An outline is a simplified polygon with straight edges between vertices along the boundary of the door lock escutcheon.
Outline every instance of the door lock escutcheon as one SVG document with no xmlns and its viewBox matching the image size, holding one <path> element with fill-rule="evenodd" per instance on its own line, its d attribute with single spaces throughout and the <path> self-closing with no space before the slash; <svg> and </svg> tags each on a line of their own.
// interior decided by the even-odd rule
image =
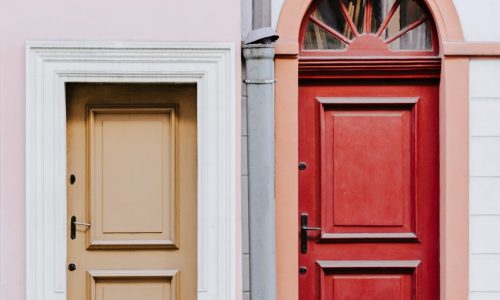
<svg viewBox="0 0 500 300">
<path fill-rule="evenodd" d="M 308 226 L 308 214 L 306 213 L 302 213 L 301 216 L 301 234 L 300 232 L 301 238 L 301 253 L 305 254 L 307 251 L 308 231 L 314 230 L 316 231 L 320 231 L 323 229 L 319 227 L 312 227 Z"/>
<path fill-rule="evenodd" d="M 90 227 L 91 225 L 90 223 L 78 222 L 77 221 L 76 216 L 72 216 L 71 218 L 71 222 L 70 227 L 71 232 L 70 236 L 73 241 L 76 237 L 76 225 L 80 225 Z"/>
</svg>

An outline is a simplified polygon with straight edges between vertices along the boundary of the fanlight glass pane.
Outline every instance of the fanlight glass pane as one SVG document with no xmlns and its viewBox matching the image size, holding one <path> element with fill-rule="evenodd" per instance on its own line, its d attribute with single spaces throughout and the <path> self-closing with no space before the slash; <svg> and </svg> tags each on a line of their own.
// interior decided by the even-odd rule
<svg viewBox="0 0 500 300">
<path fill-rule="evenodd" d="M 390 38 L 402 30 L 413 24 L 415 22 L 421 19 L 426 17 L 425 13 L 418 3 L 414 0 L 402 0 L 398 8 L 392 17 L 382 35 L 382 39 L 386 39 Z"/>
<path fill-rule="evenodd" d="M 388 44 L 392 50 L 423 50 L 432 49 L 432 43 L 430 30 L 429 26 L 430 25 L 426 22 L 417 27 L 404 34 L 404 35 Z"/>
<path fill-rule="evenodd" d="M 372 1 L 371 27 L 371 33 L 376 33 L 380 28 L 382 24 L 386 18 L 396 2 L 396 0 L 381 0 L 377 1 Z"/>
<path fill-rule="evenodd" d="M 322 0 L 315 11 L 313 12 L 312 16 L 318 19 L 342 35 L 343 35 L 349 39 L 351 39 L 353 35 L 347 22 L 343 14 L 338 0 Z"/>
<path fill-rule="evenodd" d="M 313 23 L 309 23 L 307 29 L 304 40 L 304 44 L 303 46 L 305 50 L 316 49 L 326 50 L 329 49 L 345 49 L 347 45 L 339 40 L 319 26 Z"/>
<path fill-rule="evenodd" d="M 375 36 L 380 38 L 381 46 L 376 46 L 383 50 L 386 43 L 393 51 L 404 50 L 432 50 L 432 45 L 430 17 L 422 6 L 421 0 L 320 0 L 315 9 L 308 18 L 303 43 L 303 50 L 344 50 L 349 48 L 349 44 L 355 43 L 356 39 L 369 38 L 365 35 L 372 35 L 371 40 Z"/>
<path fill-rule="evenodd" d="M 356 28 L 359 33 L 363 33 L 364 31 L 365 14 L 366 8 L 366 1 L 368 0 L 342 0 L 343 3 L 347 11 L 348 15 L 353 22 Z"/>
</svg>

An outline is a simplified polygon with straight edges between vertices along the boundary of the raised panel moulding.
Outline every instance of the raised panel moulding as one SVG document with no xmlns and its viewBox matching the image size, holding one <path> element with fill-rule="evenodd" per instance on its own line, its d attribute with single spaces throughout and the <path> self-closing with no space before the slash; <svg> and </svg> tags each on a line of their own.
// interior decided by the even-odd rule
<svg viewBox="0 0 500 300">
<path fill-rule="evenodd" d="M 316 262 L 321 269 L 319 276 L 321 289 L 320 288 L 321 299 L 344 299 L 348 298 L 357 299 L 416 299 L 420 282 L 418 266 L 421 264 L 420 260 L 329 260 L 327 261 L 321 260 Z"/>
<path fill-rule="evenodd" d="M 65 84 L 70 82 L 145 83 L 193 83 L 197 85 L 198 133 L 198 299 L 232 300 L 241 298 L 240 284 L 241 278 L 238 240 L 239 222 L 237 218 L 239 198 L 236 181 L 239 155 L 237 151 L 237 117 L 239 113 L 236 98 L 235 45 L 227 43 L 137 43 L 47 42 L 28 42 L 26 49 L 26 254 L 26 300 L 66 300 L 66 247 L 67 243 L 66 166 L 66 125 Z"/>
<path fill-rule="evenodd" d="M 330 240 L 352 240 L 350 239 L 359 240 L 375 239 L 382 240 L 413 240 L 411 241 L 417 240 L 417 235 L 414 233 L 325 233 L 321 235 L 320 239 L 325 241 Z"/>
<path fill-rule="evenodd" d="M 317 97 L 318 102 L 325 104 L 416 104 L 420 98 L 417 97 L 402 97 L 400 98 L 396 97 Z"/>
<path fill-rule="evenodd" d="M 326 269 L 349 268 L 415 268 L 419 266 L 421 260 L 345 260 L 323 261 L 321 260 L 316 262 L 321 268 Z"/>
<path fill-rule="evenodd" d="M 121 299 L 126 295 L 126 299 L 136 299 L 140 297 L 153 300 L 174 300 L 179 299 L 179 288 L 178 270 L 172 270 L 90 270 L 87 274 L 87 283 L 89 287 L 90 296 L 90 300 Z"/>
<path fill-rule="evenodd" d="M 322 232 L 320 240 L 324 242 L 346 241 L 359 242 L 366 240 L 386 240 L 417 241 L 417 225 L 414 217 L 417 211 L 417 201 L 415 189 L 416 181 L 415 167 L 416 163 L 415 151 L 416 147 L 415 133 L 417 129 L 416 116 L 418 97 L 315 97 L 319 104 L 320 136 L 320 150 L 322 162 L 320 169 L 320 179 L 322 183 L 320 191 L 322 212 L 321 217 Z M 384 180 L 392 183 L 388 187 L 380 183 Z"/>
<path fill-rule="evenodd" d="M 177 107 L 164 105 L 163 107 L 139 106 L 114 106 L 110 105 L 98 106 L 88 106 L 87 152 L 91 161 L 89 168 L 93 175 L 89 185 L 88 200 L 92 227 L 88 232 L 89 248 L 123 247 L 146 248 L 160 247 L 177 248 L 178 225 L 179 221 L 176 213 L 179 203 L 176 180 L 177 142 Z M 127 176 L 120 176 L 112 171 L 117 169 L 121 173 L 128 172 Z M 129 182 L 117 182 L 127 178 L 134 178 Z M 113 166 L 105 168 L 104 161 Z M 114 213 L 117 209 L 121 209 L 121 214 Z M 142 201 L 133 201 L 140 198 Z M 135 218 L 134 222 L 129 221 Z M 148 202 L 145 206 L 144 201 Z"/>
</svg>

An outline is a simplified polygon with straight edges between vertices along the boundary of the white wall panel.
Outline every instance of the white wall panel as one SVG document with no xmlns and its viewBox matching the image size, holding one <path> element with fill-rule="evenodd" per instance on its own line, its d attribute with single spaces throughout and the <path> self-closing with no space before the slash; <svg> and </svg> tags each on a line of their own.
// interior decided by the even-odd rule
<svg viewBox="0 0 500 300">
<path fill-rule="evenodd" d="M 470 254 L 476 254 L 493 253 L 500 254 L 500 238 L 494 238 L 500 231 L 500 215 L 485 215 L 477 216 L 470 216 Z M 500 289 L 500 283 L 499 286 Z"/>
<path fill-rule="evenodd" d="M 500 292 L 471 292 L 470 295 L 469 300 L 496 300 L 500 299 Z"/>
<path fill-rule="evenodd" d="M 471 98 L 470 107 L 470 118 L 475 121 L 470 125 L 470 134 L 473 136 L 500 136 L 500 98 Z"/>
<path fill-rule="evenodd" d="M 481 291 L 484 292 L 500 292 L 500 255 L 472 255 L 470 262 L 470 291 L 473 292 Z"/>
<path fill-rule="evenodd" d="M 470 172 L 471 176 L 500 176 L 500 137 L 471 137 L 470 142 Z"/>
<path fill-rule="evenodd" d="M 475 60 L 472 60 L 470 64 L 470 98 L 500 98 L 500 60 L 496 59 L 479 59 Z M 495 31 L 500 32 L 500 24 Z"/>
<path fill-rule="evenodd" d="M 500 172 L 500 60 L 487 59 L 483 60 L 471 60 L 470 69 L 470 156 L 469 160 L 470 166 L 470 284 L 470 300 L 500 300 L 500 234 Z M 486 8 L 485 3 L 490 1 L 470 1 L 456 0 L 471 9 L 470 15 L 476 14 L 478 9 Z M 481 20 L 488 17 L 487 14 L 476 19 L 478 27 L 485 22 L 499 22 L 498 20 Z M 500 22 L 496 30 L 499 33 Z"/>
<path fill-rule="evenodd" d="M 471 215 L 486 214 L 496 214 L 500 215 L 500 177 L 471 177 L 470 180 L 470 211 Z"/>
<path fill-rule="evenodd" d="M 498 0 L 454 0 L 455 5 L 461 21 L 465 37 L 467 41 L 500 41 L 500 18 L 498 18 Z"/>
</svg>

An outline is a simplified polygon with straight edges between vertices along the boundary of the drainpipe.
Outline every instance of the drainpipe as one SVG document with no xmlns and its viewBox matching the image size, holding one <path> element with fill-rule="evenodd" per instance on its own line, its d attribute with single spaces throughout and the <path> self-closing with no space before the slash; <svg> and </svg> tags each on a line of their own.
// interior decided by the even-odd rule
<svg viewBox="0 0 500 300">
<path fill-rule="evenodd" d="M 276 280 L 275 211 L 274 168 L 275 164 L 274 157 L 275 153 L 274 148 L 275 141 L 274 128 L 274 45 L 272 44 L 278 37 L 272 28 L 260 28 L 249 33 L 243 48 L 243 54 L 246 64 L 247 106 L 248 149 L 249 211 L 250 271 L 250 291 L 252 299 L 261 300 L 276 300 Z"/>
</svg>

